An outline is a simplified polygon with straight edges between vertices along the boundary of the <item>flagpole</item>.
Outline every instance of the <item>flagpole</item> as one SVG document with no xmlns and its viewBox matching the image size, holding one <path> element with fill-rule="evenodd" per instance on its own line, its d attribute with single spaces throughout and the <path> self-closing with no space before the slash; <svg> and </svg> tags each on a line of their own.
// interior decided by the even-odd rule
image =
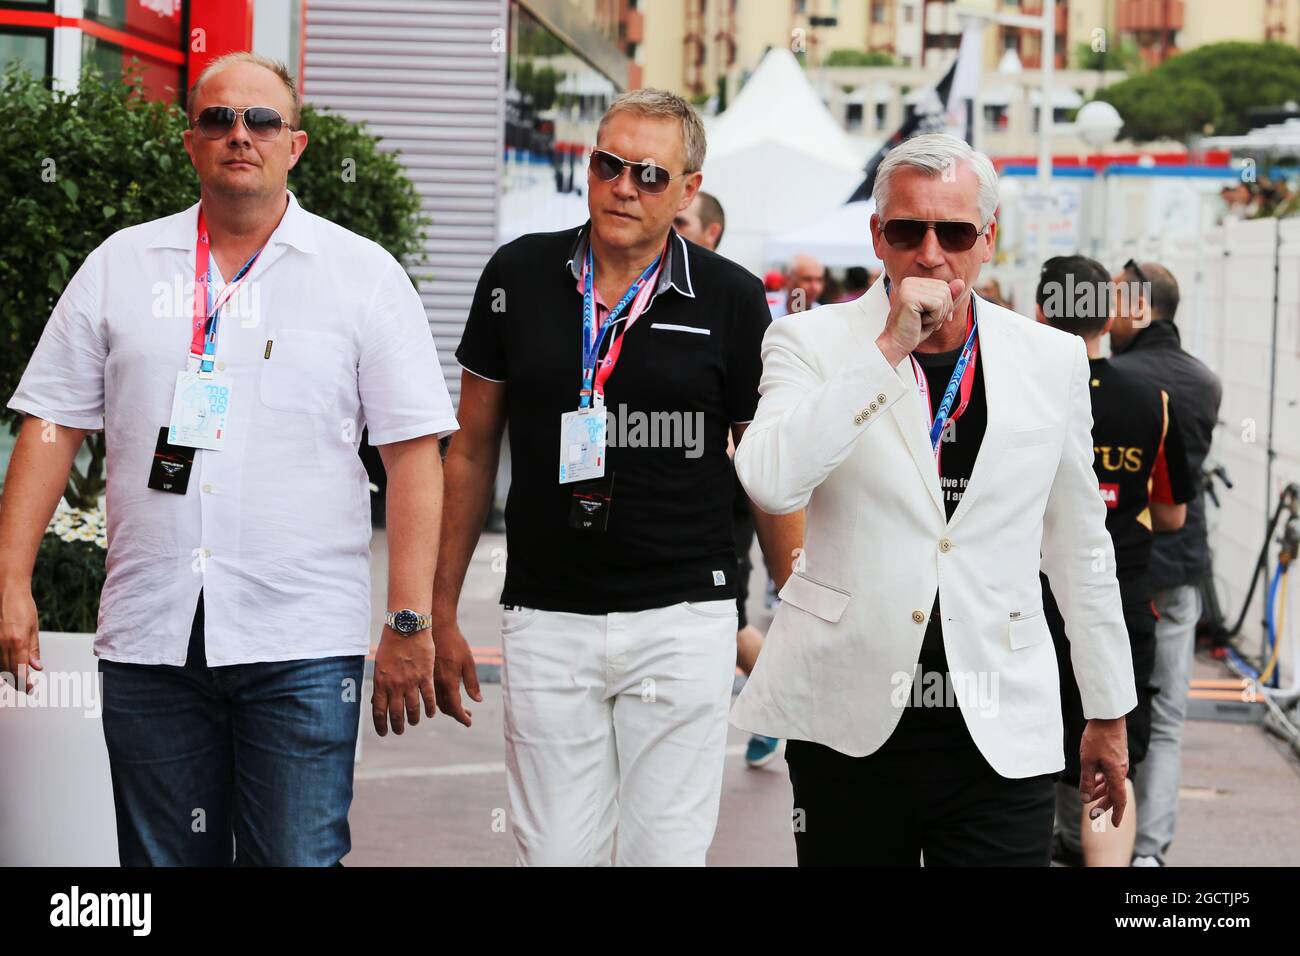
<svg viewBox="0 0 1300 956">
<path fill-rule="evenodd" d="M 1052 88 L 1055 54 L 1055 0 L 1043 0 L 1040 50 L 1041 88 L 1037 182 L 1040 194 L 1040 209 L 1044 212 L 1053 205 L 1049 200 L 1052 180 L 1052 168 L 1051 139 L 1054 120 L 1054 105 L 1052 101 Z M 1038 265 L 1040 269 L 1048 257 L 1048 232 L 1045 222 L 1041 222 L 1038 232 Z"/>
<path fill-rule="evenodd" d="M 1040 266 L 1047 259 L 1048 237 L 1046 226 L 1046 210 L 1055 203 L 1050 203 L 1050 191 L 1052 183 L 1051 140 L 1054 131 L 1052 93 L 1052 85 L 1054 80 L 1056 0 L 1042 0 L 1041 15 L 1033 15 L 995 11 L 991 0 L 969 0 L 965 5 L 959 0 L 952 10 L 960 16 L 968 16 L 1003 25 L 1040 31 L 1040 92 L 1037 166 L 1035 184 L 1038 194 L 1037 211 L 1045 217 L 1038 230 L 1037 253 Z"/>
</svg>

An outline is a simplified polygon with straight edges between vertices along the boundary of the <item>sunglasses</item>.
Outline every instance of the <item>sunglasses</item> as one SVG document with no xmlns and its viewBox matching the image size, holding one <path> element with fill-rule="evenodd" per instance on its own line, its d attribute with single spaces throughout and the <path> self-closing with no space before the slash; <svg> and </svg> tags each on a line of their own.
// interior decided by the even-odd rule
<svg viewBox="0 0 1300 956">
<path fill-rule="evenodd" d="M 610 182 L 619 178 L 624 168 L 631 170 L 633 183 L 640 192 L 651 194 L 659 194 L 664 192 L 673 178 L 665 169 L 649 162 L 639 163 L 631 162 L 604 150 L 593 149 L 590 158 L 589 167 L 598 179 Z"/>
<path fill-rule="evenodd" d="M 228 134 L 233 128 L 237 120 L 242 117 L 244 126 L 253 137 L 267 141 L 274 139 L 287 124 L 279 113 L 274 108 L 257 106 L 240 109 L 226 106 L 213 106 L 201 110 L 194 121 L 194 126 L 206 139 L 218 139 Z"/>
<path fill-rule="evenodd" d="M 950 252 L 962 252 L 970 250 L 984 230 L 969 222 L 944 220 L 932 221 L 905 219 L 891 219 L 883 225 L 882 230 L 886 240 L 893 248 L 906 250 L 915 249 L 923 242 L 928 231 L 933 229 L 942 248 Z"/>
<path fill-rule="evenodd" d="M 1138 263 L 1131 258 L 1124 264 L 1123 269 L 1132 273 L 1140 283 L 1148 284 L 1148 280 Z"/>
</svg>

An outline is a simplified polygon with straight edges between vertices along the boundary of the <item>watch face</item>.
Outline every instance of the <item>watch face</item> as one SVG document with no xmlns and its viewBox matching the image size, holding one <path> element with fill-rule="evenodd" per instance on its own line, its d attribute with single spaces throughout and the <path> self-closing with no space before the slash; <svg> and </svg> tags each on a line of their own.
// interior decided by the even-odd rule
<svg viewBox="0 0 1300 956">
<path fill-rule="evenodd" d="M 394 617 L 394 629 L 405 635 L 413 633 L 418 627 L 419 619 L 418 615 L 410 610 L 404 609 L 397 612 Z"/>
</svg>

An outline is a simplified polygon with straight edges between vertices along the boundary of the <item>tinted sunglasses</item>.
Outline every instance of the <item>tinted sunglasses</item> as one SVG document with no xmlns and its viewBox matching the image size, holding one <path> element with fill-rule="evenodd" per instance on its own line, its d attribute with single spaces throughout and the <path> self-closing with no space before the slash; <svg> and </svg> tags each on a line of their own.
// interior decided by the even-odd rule
<svg viewBox="0 0 1300 956">
<path fill-rule="evenodd" d="M 193 124 L 206 139 L 220 139 L 232 130 L 237 120 L 242 117 L 245 127 L 252 136 L 260 140 L 273 140 L 286 124 L 281 115 L 274 108 L 257 106 L 238 109 L 226 106 L 213 106 L 200 110 Z"/>
<path fill-rule="evenodd" d="M 589 166 L 597 178 L 609 182 L 618 179 L 625 167 L 631 171 L 633 183 L 639 191 L 650 194 L 659 194 L 665 191 L 673 177 L 663 168 L 649 162 L 641 163 L 631 162 L 604 150 L 593 149 L 590 158 Z"/>
<path fill-rule="evenodd" d="M 950 252 L 962 252 L 970 250 L 984 230 L 969 222 L 963 221 L 931 221 L 907 219 L 891 219 L 883 225 L 882 230 L 886 240 L 893 248 L 906 250 L 915 249 L 923 242 L 928 231 L 933 229 L 942 248 Z"/>
</svg>

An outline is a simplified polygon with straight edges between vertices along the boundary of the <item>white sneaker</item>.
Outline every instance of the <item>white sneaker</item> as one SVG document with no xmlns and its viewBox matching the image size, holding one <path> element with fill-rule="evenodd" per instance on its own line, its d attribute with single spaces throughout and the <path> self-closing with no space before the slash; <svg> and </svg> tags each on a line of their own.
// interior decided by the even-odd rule
<svg viewBox="0 0 1300 956">
<path fill-rule="evenodd" d="M 1160 867 L 1163 865 L 1155 856 L 1135 856 L 1131 863 L 1132 867 Z"/>
</svg>

